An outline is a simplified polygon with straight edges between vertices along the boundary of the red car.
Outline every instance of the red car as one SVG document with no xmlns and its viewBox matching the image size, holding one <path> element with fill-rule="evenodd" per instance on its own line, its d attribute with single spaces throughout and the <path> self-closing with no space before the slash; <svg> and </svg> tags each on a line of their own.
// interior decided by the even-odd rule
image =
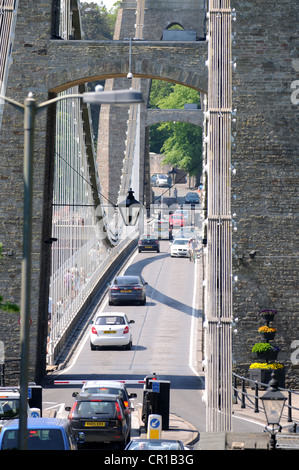
<svg viewBox="0 0 299 470">
<path fill-rule="evenodd" d="M 182 214 L 178 214 L 174 213 L 175 214 L 170 215 L 169 221 L 169 225 L 172 227 L 183 227 L 185 224 L 185 220 L 183 215 Z"/>
</svg>

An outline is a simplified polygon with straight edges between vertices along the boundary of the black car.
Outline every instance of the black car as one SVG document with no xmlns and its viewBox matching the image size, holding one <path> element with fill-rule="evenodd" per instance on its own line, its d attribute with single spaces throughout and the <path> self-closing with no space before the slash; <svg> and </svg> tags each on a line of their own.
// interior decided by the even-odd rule
<svg viewBox="0 0 299 470">
<path fill-rule="evenodd" d="M 90 394 L 82 394 L 77 397 L 71 409 L 67 406 L 66 410 L 70 412 L 68 417 L 75 436 L 84 431 L 85 442 L 93 442 L 97 443 L 106 442 L 117 442 L 122 450 L 130 440 L 131 426 L 131 412 L 125 406 L 121 397 L 117 395 Z"/>
<path fill-rule="evenodd" d="M 152 235 L 144 235 L 140 237 L 138 244 L 138 249 L 139 253 L 143 251 L 156 251 L 158 254 L 160 251 L 160 244 L 159 239 L 155 237 Z"/>
<path fill-rule="evenodd" d="M 118 302 L 140 302 L 144 306 L 146 302 L 146 288 L 147 282 L 144 281 L 141 276 L 127 275 L 115 277 L 112 283 L 109 288 L 109 305 L 113 305 Z"/>
<path fill-rule="evenodd" d="M 199 204 L 200 202 L 199 195 L 196 193 L 188 192 L 185 198 L 185 204 L 192 204 L 190 205 Z"/>
</svg>

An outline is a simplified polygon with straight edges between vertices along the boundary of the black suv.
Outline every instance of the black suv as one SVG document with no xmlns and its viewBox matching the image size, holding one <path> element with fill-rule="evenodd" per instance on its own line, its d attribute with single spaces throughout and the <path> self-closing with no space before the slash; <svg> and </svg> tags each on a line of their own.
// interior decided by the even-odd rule
<svg viewBox="0 0 299 470">
<path fill-rule="evenodd" d="M 86 394 L 78 395 L 71 409 L 66 406 L 66 411 L 70 411 L 68 418 L 76 437 L 80 432 L 84 432 L 85 438 L 85 442 L 117 442 L 122 450 L 130 440 L 131 426 L 131 412 L 125 406 L 122 398 L 118 395 Z"/>
</svg>

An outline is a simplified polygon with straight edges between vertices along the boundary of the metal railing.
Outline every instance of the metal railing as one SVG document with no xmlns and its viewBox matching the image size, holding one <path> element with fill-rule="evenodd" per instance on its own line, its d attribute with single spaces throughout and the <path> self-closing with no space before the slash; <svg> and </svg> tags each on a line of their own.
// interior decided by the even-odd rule
<svg viewBox="0 0 299 470">
<path fill-rule="evenodd" d="M 243 377 L 233 373 L 233 391 L 234 403 L 238 403 L 239 399 L 241 403 L 241 408 L 244 409 L 248 406 L 253 409 L 255 413 L 263 412 L 263 408 L 259 401 L 261 397 L 259 395 L 260 387 L 267 388 L 269 384 L 267 384 Z M 291 389 L 287 389 L 280 387 L 278 387 L 280 391 L 287 393 L 287 401 L 285 406 L 287 407 L 287 422 L 294 423 L 294 432 L 296 432 L 297 425 L 299 424 L 299 420 L 297 421 L 293 419 L 294 412 L 299 412 L 299 408 L 292 405 L 292 399 L 294 395 L 299 395 L 299 391 L 295 391 Z M 250 389 L 255 391 L 249 394 L 248 385 L 246 388 L 246 384 L 248 384 Z M 241 385 L 238 389 L 238 382 Z"/>
</svg>

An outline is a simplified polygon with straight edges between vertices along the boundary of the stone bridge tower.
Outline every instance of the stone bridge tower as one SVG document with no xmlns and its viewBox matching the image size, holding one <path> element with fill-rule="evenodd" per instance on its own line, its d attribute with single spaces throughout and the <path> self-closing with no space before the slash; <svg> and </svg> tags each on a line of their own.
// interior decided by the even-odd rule
<svg viewBox="0 0 299 470">
<path fill-rule="evenodd" d="M 141 41 L 146 45 L 147 41 L 161 41 L 161 48 L 166 41 L 170 44 L 183 41 L 205 41 L 205 0 L 188 0 L 181 2 L 170 0 L 145 0 L 138 2 L 138 8 L 135 0 L 122 0 L 118 14 L 114 36 L 114 40 L 132 40 L 131 54 L 133 58 L 137 42 Z M 120 184 L 125 149 L 124 145 L 126 132 L 127 110 L 116 110 L 112 108 L 101 106 L 98 140 L 98 164 L 101 176 L 101 184 L 103 191 L 111 202 L 116 202 Z M 139 200 L 147 206 L 151 201 L 149 178 L 149 125 L 166 120 L 168 111 L 158 110 L 151 110 L 147 108 L 152 78 L 160 78 L 151 76 L 146 67 L 141 71 L 144 79 L 139 80 L 145 103 L 140 114 L 140 140 L 139 144 L 140 162 L 139 174 L 140 188 Z M 202 113 L 200 109 L 191 116 L 192 111 L 184 111 L 175 117 L 177 121 L 188 121 L 202 126 Z M 129 79 L 110 79 L 106 84 L 106 89 L 131 86 Z M 177 83 L 184 84 L 184 66 L 180 65 L 177 71 Z M 172 25 L 179 25 L 184 30 L 174 31 L 168 31 Z M 175 48 L 168 51 L 171 64 L 171 55 L 175 54 Z M 156 44 L 156 53 L 159 54 L 159 44 Z M 129 55 L 128 58 L 128 73 L 129 71 Z"/>
</svg>

